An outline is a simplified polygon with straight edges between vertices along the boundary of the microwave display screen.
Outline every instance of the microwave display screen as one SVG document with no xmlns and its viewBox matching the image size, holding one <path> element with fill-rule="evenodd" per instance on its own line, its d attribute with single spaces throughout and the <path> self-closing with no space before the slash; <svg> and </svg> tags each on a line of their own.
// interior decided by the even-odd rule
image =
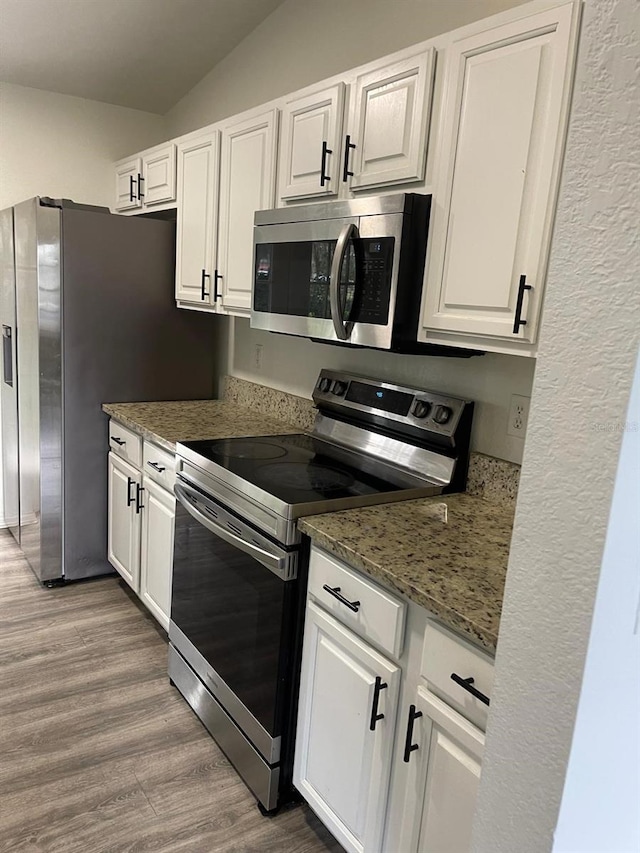
<svg viewBox="0 0 640 853">
<path fill-rule="evenodd" d="M 404 416 L 408 414 L 413 400 L 413 395 L 351 380 L 345 400 L 386 412 Z"/>
<path fill-rule="evenodd" d="M 258 244 L 255 251 L 253 311 L 275 314 L 325 319 L 331 319 L 330 298 L 331 267 L 337 240 L 316 240 Z M 354 322 L 382 325 L 388 324 L 394 245 L 394 237 L 384 237 L 375 240 L 359 238 L 351 241 L 346 252 L 340 275 L 340 296 L 344 319 Z"/>
</svg>

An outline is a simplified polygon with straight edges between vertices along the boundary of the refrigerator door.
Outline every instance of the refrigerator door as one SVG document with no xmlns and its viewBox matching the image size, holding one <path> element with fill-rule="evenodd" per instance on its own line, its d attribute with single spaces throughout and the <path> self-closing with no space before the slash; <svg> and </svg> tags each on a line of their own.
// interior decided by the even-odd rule
<svg viewBox="0 0 640 853">
<path fill-rule="evenodd" d="M 53 208 L 42 208 L 37 198 L 14 206 L 14 224 L 16 267 L 16 289 L 20 504 L 20 545 L 33 571 L 42 582 L 62 578 L 62 434 L 60 210 Z"/>
<path fill-rule="evenodd" d="M 2 339 L 0 387 L 1 439 L 1 453 L 0 468 L 2 470 L 1 507 L 0 513 L 19 545 L 20 540 L 19 513 L 18 425 L 16 350 L 15 262 L 13 223 L 13 207 L 0 212 L 0 320 Z"/>
</svg>

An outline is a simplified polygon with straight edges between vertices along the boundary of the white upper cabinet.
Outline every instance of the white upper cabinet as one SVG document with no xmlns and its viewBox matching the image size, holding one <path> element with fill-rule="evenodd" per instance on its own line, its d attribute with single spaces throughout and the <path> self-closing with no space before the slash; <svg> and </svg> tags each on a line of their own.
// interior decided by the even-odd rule
<svg viewBox="0 0 640 853">
<path fill-rule="evenodd" d="M 283 110 L 281 125 L 279 166 L 280 182 L 279 195 L 282 200 L 321 196 L 335 196 L 340 188 L 340 173 L 345 84 L 339 83 L 315 93 L 287 100 Z"/>
<path fill-rule="evenodd" d="M 176 300 L 208 307 L 214 306 L 217 223 L 219 184 L 219 132 L 214 130 L 203 134 L 192 135 L 178 144 L 177 207 L 176 264 Z"/>
<path fill-rule="evenodd" d="M 278 110 L 273 109 L 250 116 L 238 123 L 225 125 L 222 136 L 222 157 L 220 186 L 219 271 L 221 278 L 222 305 L 227 313 L 248 314 L 250 309 L 253 277 L 253 232 L 254 214 L 256 210 L 273 208 L 275 203 L 276 145 Z"/>
<path fill-rule="evenodd" d="M 344 143 L 343 181 L 347 181 L 351 191 L 424 180 L 426 159 L 427 139 L 435 61 L 435 50 L 430 48 L 355 77 L 352 114 L 349 124 L 349 133 Z"/>
<path fill-rule="evenodd" d="M 568 4 L 454 41 L 447 50 L 441 134 L 434 170 L 435 216 L 432 231 L 431 260 L 426 287 L 424 326 L 430 331 L 503 339 L 532 345 L 536 339 L 564 140 L 576 35 L 577 6 Z"/>
<path fill-rule="evenodd" d="M 142 160 L 140 156 L 136 156 L 119 162 L 115 164 L 115 211 L 122 211 L 133 210 L 141 207 L 142 202 L 138 194 L 139 179 L 142 173 Z"/>
<path fill-rule="evenodd" d="M 175 206 L 176 192 L 176 145 L 171 141 L 149 149 L 133 157 L 122 160 L 115 164 L 115 202 L 114 209 L 119 212 L 145 212 L 146 208 L 168 207 Z"/>
<path fill-rule="evenodd" d="M 173 201 L 176 197 L 176 147 L 174 143 L 168 143 L 142 153 L 142 179 L 138 194 L 145 206 L 152 206 Z"/>
</svg>

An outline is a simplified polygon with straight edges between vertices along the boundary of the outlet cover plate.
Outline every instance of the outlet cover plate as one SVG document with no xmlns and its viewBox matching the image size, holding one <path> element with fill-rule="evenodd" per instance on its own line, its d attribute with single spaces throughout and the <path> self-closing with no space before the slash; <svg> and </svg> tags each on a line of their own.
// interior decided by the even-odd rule
<svg viewBox="0 0 640 853">
<path fill-rule="evenodd" d="M 508 435 L 524 439 L 526 432 L 528 420 L 530 403 L 530 398 L 519 395 L 512 395 L 509 412 L 507 431 Z"/>
</svg>

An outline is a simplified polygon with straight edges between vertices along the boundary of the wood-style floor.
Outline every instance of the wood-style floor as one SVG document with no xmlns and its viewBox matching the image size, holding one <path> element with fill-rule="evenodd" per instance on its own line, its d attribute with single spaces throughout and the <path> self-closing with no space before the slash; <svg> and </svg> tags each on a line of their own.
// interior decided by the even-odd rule
<svg viewBox="0 0 640 853">
<path fill-rule="evenodd" d="M 4 853 L 217 853 L 311 853 L 342 850 L 306 806 L 297 806 L 271 819 L 261 816 L 251 795 L 183 699 L 169 683 L 166 674 L 167 638 L 120 580 L 112 577 L 48 590 L 39 585 L 8 532 L 0 531 L 0 849 Z"/>
</svg>

